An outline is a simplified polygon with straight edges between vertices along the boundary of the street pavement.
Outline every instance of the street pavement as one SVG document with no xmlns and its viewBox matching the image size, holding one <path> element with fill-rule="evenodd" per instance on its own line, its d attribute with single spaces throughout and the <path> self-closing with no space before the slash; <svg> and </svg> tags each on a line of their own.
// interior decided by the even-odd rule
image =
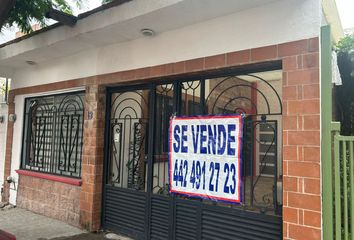
<svg viewBox="0 0 354 240">
<path fill-rule="evenodd" d="M 23 209 L 17 208 L 13 208 L 6 210 L 0 210 L 0 229 L 5 231 L 11 233 L 16 236 L 17 240 L 28 240 L 49 239 L 61 237 L 65 237 L 77 235 L 84 233 L 84 231 L 64 223 L 60 221 L 56 220 L 40 215 L 31 212 Z"/>
<path fill-rule="evenodd" d="M 0 208 L 0 230 L 2 230 L 15 235 L 17 240 L 110 240 L 133 240 L 130 238 L 112 233 L 102 232 L 97 234 L 89 233 L 60 221 L 37 214 L 21 208 L 13 208 L 9 204 L 6 207 Z"/>
</svg>

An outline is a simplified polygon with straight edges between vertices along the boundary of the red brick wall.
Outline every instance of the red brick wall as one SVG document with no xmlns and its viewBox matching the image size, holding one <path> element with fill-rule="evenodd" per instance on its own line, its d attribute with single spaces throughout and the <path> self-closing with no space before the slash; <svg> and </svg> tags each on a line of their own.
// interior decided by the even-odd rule
<svg viewBox="0 0 354 240">
<path fill-rule="evenodd" d="M 82 189 L 80 197 L 80 222 L 83 227 L 89 230 L 98 230 L 100 226 L 102 188 L 104 149 L 105 97 L 105 88 L 94 85 L 90 85 L 86 87 L 85 104 L 85 108 L 84 137 L 84 142 L 82 164 Z M 92 112 L 93 116 L 92 119 L 88 119 L 88 112 Z"/>
<path fill-rule="evenodd" d="M 80 86 L 87 86 L 86 103 L 86 112 L 92 110 L 94 118 L 85 120 L 84 139 L 84 147 L 82 177 L 83 184 L 80 196 L 80 221 L 82 226 L 92 230 L 98 229 L 100 225 L 101 189 L 102 178 L 104 119 L 104 90 L 105 86 L 151 81 L 172 78 L 176 75 L 180 77 L 232 68 L 238 69 L 250 64 L 266 63 L 270 61 L 282 61 L 283 67 L 283 201 L 283 233 L 284 239 L 321 239 L 321 233 L 320 153 L 320 125 L 319 70 L 319 38 L 312 38 L 293 42 L 223 54 L 208 57 L 144 68 L 55 83 L 13 90 L 13 95 L 48 91 Z M 6 165 L 9 169 L 11 160 L 12 132 L 12 124 L 9 124 L 6 160 Z"/>
<path fill-rule="evenodd" d="M 79 217 L 80 219 L 80 197 L 81 187 L 71 185 L 67 184 L 38 178 L 29 176 L 22 175 L 20 176 L 17 199 L 17 206 L 53 218 L 63 221 L 75 226 L 80 226 Z"/>
<path fill-rule="evenodd" d="M 321 170 L 320 159 L 320 99 L 319 56 L 318 39 L 312 39 L 308 41 L 301 41 L 279 46 L 279 54 L 283 56 L 283 104 L 284 108 L 283 121 L 283 179 L 284 183 L 283 228 L 285 239 L 321 239 L 321 193 L 320 174 Z"/>
</svg>

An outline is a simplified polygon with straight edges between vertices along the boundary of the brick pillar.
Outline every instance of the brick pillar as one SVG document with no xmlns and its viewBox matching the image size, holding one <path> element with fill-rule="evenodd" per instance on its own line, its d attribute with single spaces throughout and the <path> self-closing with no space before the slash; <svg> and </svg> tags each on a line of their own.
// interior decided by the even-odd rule
<svg viewBox="0 0 354 240">
<path fill-rule="evenodd" d="M 10 185 L 6 182 L 6 178 L 11 175 L 11 162 L 12 154 L 13 136 L 14 122 L 8 122 L 7 126 L 6 147 L 5 159 L 4 170 L 4 189 L 2 201 L 9 201 L 10 187 Z M 13 91 L 10 91 L 8 99 L 8 115 L 11 114 L 15 114 L 15 107 L 14 98 L 15 96 Z"/>
<path fill-rule="evenodd" d="M 97 85 L 90 85 L 86 87 L 85 104 L 84 138 L 83 154 L 82 161 L 82 189 L 80 197 L 80 223 L 82 227 L 90 231 L 97 231 L 100 227 L 102 188 L 103 165 L 104 153 L 104 133 L 105 111 L 105 89 Z"/>
<path fill-rule="evenodd" d="M 321 239 L 321 207 L 320 174 L 321 169 L 320 162 L 320 98 L 319 94 L 320 90 L 318 38 L 279 45 L 279 55 L 288 53 L 292 53 L 283 58 L 283 104 L 284 108 L 283 117 L 283 222 L 283 235 L 284 239 Z"/>
</svg>

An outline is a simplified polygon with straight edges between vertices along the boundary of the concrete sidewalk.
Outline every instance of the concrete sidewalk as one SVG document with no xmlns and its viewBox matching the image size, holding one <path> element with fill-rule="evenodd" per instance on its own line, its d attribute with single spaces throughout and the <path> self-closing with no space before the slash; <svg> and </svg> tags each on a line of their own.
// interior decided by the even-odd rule
<svg viewBox="0 0 354 240">
<path fill-rule="evenodd" d="M 5 210 L 0 210 L 0 229 L 13 234 L 16 236 L 17 240 L 25 240 L 50 239 L 54 238 L 72 236 L 81 234 L 86 232 L 79 229 L 64 223 L 60 221 L 56 220 L 40 215 L 31 212 L 23 209 L 17 208 Z"/>
</svg>

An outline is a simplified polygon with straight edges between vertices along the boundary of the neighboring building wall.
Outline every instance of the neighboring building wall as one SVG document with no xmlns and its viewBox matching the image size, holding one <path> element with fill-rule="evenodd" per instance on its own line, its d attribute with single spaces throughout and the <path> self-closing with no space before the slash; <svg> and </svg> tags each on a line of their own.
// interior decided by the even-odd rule
<svg viewBox="0 0 354 240">
<path fill-rule="evenodd" d="M 40 24 L 35 24 L 31 26 L 32 30 L 35 31 L 39 30 L 43 27 L 40 26 Z M 19 31 L 15 33 L 15 38 L 18 38 L 23 36 L 27 34 L 26 33 Z"/>
<path fill-rule="evenodd" d="M 4 178 L 4 170 L 5 162 L 6 142 L 6 136 L 7 126 L 8 114 L 7 116 L 8 109 L 6 103 L 0 103 L 0 117 L 3 116 L 4 118 L 4 122 L 2 123 L 0 123 L 0 190 L 2 189 Z M 0 194 L 0 202 L 2 201 L 2 197 Z"/>
<path fill-rule="evenodd" d="M 17 206 L 50 217 L 55 218 L 75 226 L 80 226 L 80 197 L 81 187 L 69 185 L 64 183 L 57 182 L 38 178 L 29 176 L 20 176 L 17 201 Z"/>
</svg>

